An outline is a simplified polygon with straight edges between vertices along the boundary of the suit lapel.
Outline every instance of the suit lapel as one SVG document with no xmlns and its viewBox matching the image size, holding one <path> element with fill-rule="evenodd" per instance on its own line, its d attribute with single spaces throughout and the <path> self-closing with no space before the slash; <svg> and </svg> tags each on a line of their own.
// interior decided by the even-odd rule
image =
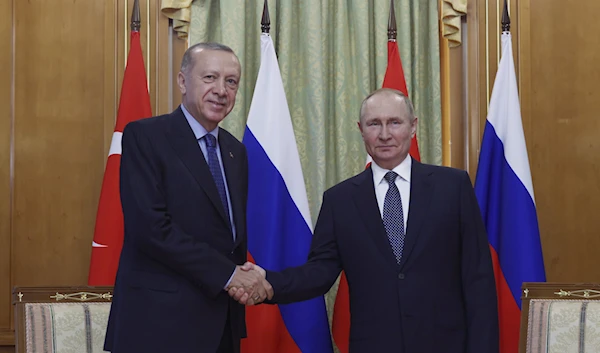
<svg viewBox="0 0 600 353">
<path fill-rule="evenodd" d="M 412 162 L 410 200 L 407 227 L 408 232 L 406 233 L 405 242 L 402 259 L 400 265 L 401 270 L 408 260 L 417 240 L 423 242 L 425 234 L 420 234 L 420 229 L 423 223 L 426 218 L 433 190 L 429 177 L 433 171 L 428 170 L 424 165 L 414 160 Z"/>
<path fill-rule="evenodd" d="M 229 224 L 229 220 L 226 219 L 225 211 L 218 193 L 214 180 L 198 143 L 182 111 L 179 107 L 177 110 L 172 113 L 172 129 L 167 132 L 167 137 L 179 157 L 183 162 L 194 177 L 200 186 L 205 192 L 223 219 Z"/>
<path fill-rule="evenodd" d="M 373 240 L 386 260 L 391 264 L 397 266 L 396 259 L 384 228 L 376 197 L 371 168 L 368 168 L 357 177 L 355 181 L 357 191 L 354 195 L 354 201 L 367 228 L 368 234 Z"/>
<path fill-rule="evenodd" d="M 239 179 L 242 174 L 241 156 L 236 156 L 232 148 L 230 137 L 221 128 L 219 135 L 219 141 L 221 156 L 225 173 L 225 180 L 228 187 L 236 233 L 236 237 L 235 246 L 239 245 L 243 239 L 244 235 L 243 229 L 245 229 L 244 224 L 241 223 L 245 218 L 243 214 L 244 208 L 242 196 L 243 196 Z"/>
</svg>

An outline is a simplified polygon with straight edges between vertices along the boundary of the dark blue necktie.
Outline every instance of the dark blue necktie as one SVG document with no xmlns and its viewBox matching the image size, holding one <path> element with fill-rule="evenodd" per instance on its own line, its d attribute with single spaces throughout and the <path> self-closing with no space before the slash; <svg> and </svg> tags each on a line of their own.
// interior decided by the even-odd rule
<svg viewBox="0 0 600 353">
<path fill-rule="evenodd" d="M 211 134 L 206 134 L 204 137 L 206 144 L 207 148 L 208 162 L 209 168 L 212 175 L 215 183 L 224 208 L 228 223 L 230 223 L 230 219 L 228 203 L 225 187 L 223 176 L 217 155 L 217 151 L 216 138 Z"/>
<path fill-rule="evenodd" d="M 384 177 L 388 183 L 389 187 L 385 197 L 383 211 L 383 221 L 389 241 L 391 245 L 398 264 L 399 264 L 402 257 L 405 237 L 403 211 L 401 197 L 400 193 L 395 183 L 395 180 L 398 174 L 390 170 Z"/>
</svg>

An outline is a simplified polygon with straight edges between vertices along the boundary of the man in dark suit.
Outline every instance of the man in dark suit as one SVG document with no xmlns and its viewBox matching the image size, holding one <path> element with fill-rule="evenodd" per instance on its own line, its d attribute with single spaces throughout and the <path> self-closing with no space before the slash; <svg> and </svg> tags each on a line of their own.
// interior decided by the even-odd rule
<svg viewBox="0 0 600 353">
<path fill-rule="evenodd" d="M 368 153 L 374 159 L 371 168 L 325 191 L 308 262 L 300 267 L 287 269 L 279 273 L 267 271 L 267 278 L 275 290 L 272 302 L 281 304 L 304 300 L 327 293 L 342 269 L 346 272 L 350 293 L 351 330 L 350 335 L 350 352 L 457 353 L 498 353 L 498 321 L 495 282 L 485 229 L 469 177 L 465 171 L 419 163 L 408 155 L 411 139 L 415 135 L 417 123 L 410 100 L 398 91 L 381 88 L 368 96 L 361 106 L 359 127 Z M 244 301 L 242 289 L 230 288 L 230 296 Z M 247 263 L 243 269 L 263 269 Z"/>
<path fill-rule="evenodd" d="M 260 302 L 271 295 L 270 285 L 258 271 L 242 271 L 238 268 L 247 260 L 246 215 L 248 165 L 245 147 L 236 139 L 218 125 L 233 109 L 242 69 L 237 57 L 229 47 L 215 43 L 202 43 L 190 47 L 184 55 L 177 82 L 182 94 L 182 105 L 170 114 L 141 120 L 128 124 L 123 133 L 120 187 L 125 227 L 125 234 L 104 348 L 114 353 L 168 353 L 237 353 L 240 349 L 240 339 L 245 336 L 245 308 L 230 298 L 226 290 L 228 286 L 244 287 L 253 301 Z"/>
</svg>

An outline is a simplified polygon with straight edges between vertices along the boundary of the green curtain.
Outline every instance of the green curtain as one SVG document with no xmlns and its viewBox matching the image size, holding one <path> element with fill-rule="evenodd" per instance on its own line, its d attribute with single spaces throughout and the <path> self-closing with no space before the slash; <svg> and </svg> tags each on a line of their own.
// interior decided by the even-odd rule
<svg viewBox="0 0 600 353">
<path fill-rule="evenodd" d="M 271 34 L 275 45 L 289 106 L 306 184 L 312 219 L 316 221 L 323 192 L 331 186 L 360 172 L 365 167 L 366 153 L 357 125 L 360 103 L 369 92 L 381 87 L 387 64 L 387 28 L 390 0 L 269 0 Z M 399 34 L 397 39 L 410 95 L 419 119 L 417 134 L 422 161 L 438 165 L 442 163 L 441 134 L 440 65 L 439 56 L 438 0 L 394 0 Z M 263 6 L 263 0 L 195 0 L 192 4 L 192 15 L 190 29 L 190 44 L 206 41 L 217 41 L 230 46 L 237 53 L 242 65 L 242 80 L 235 109 L 221 125 L 241 140 L 243 134 L 260 62 L 260 24 Z M 328 295 L 328 305 L 333 304 L 334 294 Z"/>
</svg>

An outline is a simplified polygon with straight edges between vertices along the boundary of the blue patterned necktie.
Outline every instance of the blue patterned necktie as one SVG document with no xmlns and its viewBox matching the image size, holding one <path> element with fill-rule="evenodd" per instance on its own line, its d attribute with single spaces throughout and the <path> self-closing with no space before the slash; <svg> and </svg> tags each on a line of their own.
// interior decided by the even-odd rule
<svg viewBox="0 0 600 353">
<path fill-rule="evenodd" d="M 383 221 L 389 241 L 391 245 L 398 264 L 399 264 L 402 257 L 405 237 L 404 228 L 404 221 L 401 197 L 400 193 L 395 182 L 395 180 L 398 174 L 392 171 L 388 171 L 384 177 L 388 183 L 389 187 L 385 197 L 383 211 Z"/>
<path fill-rule="evenodd" d="M 229 225 L 230 219 L 228 203 L 227 198 L 223 176 L 217 155 L 217 151 L 216 138 L 211 134 L 206 134 L 204 137 L 206 144 L 207 148 L 208 160 L 208 165 L 211 173 L 215 182 L 220 197 L 225 210 L 225 212 L 227 219 Z"/>
</svg>

